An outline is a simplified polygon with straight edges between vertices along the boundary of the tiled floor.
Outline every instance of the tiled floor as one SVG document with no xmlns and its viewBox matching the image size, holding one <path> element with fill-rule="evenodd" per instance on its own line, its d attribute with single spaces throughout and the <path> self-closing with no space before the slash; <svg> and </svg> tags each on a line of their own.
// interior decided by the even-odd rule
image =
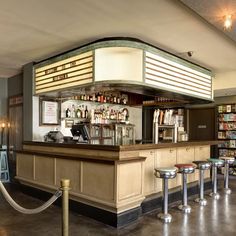
<svg viewBox="0 0 236 236">
<path fill-rule="evenodd" d="M 73 212 L 70 213 L 70 236 L 88 236 L 92 235 L 101 236 L 124 235 L 137 236 L 180 235 L 186 236 L 191 235 L 226 235 L 224 236 L 236 235 L 236 179 L 230 179 L 230 185 L 233 191 L 231 195 L 225 196 L 222 191 L 220 200 L 213 200 L 208 196 L 208 205 L 205 207 L 200 207 L 190 199 L 189 203 L 192 207 L 192 212 L 188 215 L 184 215 L 174 207 L 170 209 L 173 219 L 172 223 L 168 224 L 164 224 L 157 219 L 156 216 L 157 212 L 150 213 L 140 218 L 138 222 L 119 230 L 105 225 L 88 218 L 79 215 Z M 0 194 L 0 236 L 57 236 L 61 235 L 61 221 L 60 216 L 61 212 L 60 208 L 56 206 L 52 206 L 42 213 L 35 215 L 24 215 L 13 210 L 7 203 Z M 14 189 L 9 188 L 9 191 L 12 197 L 21 205 L 28 208 L 33 208 L 43 203 L 43 202 L 28 196 Z M 223 184 L 221 180 L 220 187 Z"/>
</svg>

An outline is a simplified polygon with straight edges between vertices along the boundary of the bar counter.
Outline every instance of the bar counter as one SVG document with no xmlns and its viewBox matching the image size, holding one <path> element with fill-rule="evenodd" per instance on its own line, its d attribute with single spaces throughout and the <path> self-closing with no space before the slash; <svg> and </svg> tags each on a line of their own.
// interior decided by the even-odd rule
<svg viewBox="0 0 236 236">
<path fill-rule="evenodd" d="M 16 177 L 21 184 L 48 192 L 52 192 L 60 186 L 60 179 L 66 178 L 71 180 L 71 184 L 70 199 L 79 204 L 78 208 L 80 213 L 91 217 L 117 227 L 127 224 L 137 219 L 141 214 L 161 206 L 160 205 L 162 186 L 161 179 L 157 179 L 154 175 L 154 168 L 161 167 L 173 166 L 178 163 L 191 163 L 195 160 L 205 160 L 210 157 L 210 146 L 220 143 L 219 141 L 196 141 L 192 142 L 169 143 L 155 144 L 144 144 L 117 146 L 84 144 L 72 144 L 37 142 L 24 142 L 22 151 L 17 151 L 17 173 Z M 181 176 L 176 176 L 178 177 L 169 181 L 170 192 L 175 195 L 180 192 Z M 196 187 L 198 178 L 198 173 L 196 169 L 195 173 L 189 175 L 188 180 L 190 187 Z M 209 178 L 210 173 L 208 172 L 205 177 Z"/>
</svg>

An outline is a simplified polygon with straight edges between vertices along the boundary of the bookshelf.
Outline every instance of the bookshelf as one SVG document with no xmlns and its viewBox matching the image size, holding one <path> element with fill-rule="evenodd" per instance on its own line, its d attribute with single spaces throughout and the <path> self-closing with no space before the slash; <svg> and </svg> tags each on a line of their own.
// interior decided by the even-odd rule
<svg viewBox="0 0 236 236">
<path fill-rule="evenodd" d="M 218 138 L 219 140 L 223 140 L 224 142 L 220 144 L 218 144 L 218 152 L 219 156 L 230 156 L 235 157 L 236 155 L 236 104 L 223 104 L 217 106 L 218 115 L 217 118 L 218 134 Z"/>
</svg>

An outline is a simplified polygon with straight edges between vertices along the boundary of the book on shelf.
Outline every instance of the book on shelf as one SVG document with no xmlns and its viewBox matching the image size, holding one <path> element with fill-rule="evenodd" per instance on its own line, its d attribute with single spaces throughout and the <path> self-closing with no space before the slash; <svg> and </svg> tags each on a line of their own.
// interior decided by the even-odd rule
<svg viewBox="0 0 236 236">
<path fill-rule="evenodd" d="M 226 108 L 226 112 L 231 112 L 231 105 L 227 105 Z"/>
</svg>

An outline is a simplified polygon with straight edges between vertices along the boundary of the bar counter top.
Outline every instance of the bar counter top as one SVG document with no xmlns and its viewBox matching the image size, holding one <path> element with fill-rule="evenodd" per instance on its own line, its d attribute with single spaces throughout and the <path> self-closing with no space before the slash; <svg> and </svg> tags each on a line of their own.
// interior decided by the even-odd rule
<svg viewBox="0 0 236 236">
<path fill-rule="evenodd" d="M 143 150 L 156 149 L 169 148 L 182 147 L 193 146 L 212 145 L 216 145 L 222 143 L 222 141 L 216 140 L 207 140 L 205 141 L 190 141 L 174 143 L 167 143 L 151 144 L 153 143 L 148 144 L 144 144 L 124 145 L 99 145 L 95 144 L 79 143 L 74 144 L 68 143 L 60 143 L 48 142 L 30 141 L 26 141 L 22 144 L 26 145 L 30 145 L 37 146 L 37 145 L 41 146 L 70 148 L 87 149 L 94 150 L 115 151 L 128 151 Z"/>
</svg>

